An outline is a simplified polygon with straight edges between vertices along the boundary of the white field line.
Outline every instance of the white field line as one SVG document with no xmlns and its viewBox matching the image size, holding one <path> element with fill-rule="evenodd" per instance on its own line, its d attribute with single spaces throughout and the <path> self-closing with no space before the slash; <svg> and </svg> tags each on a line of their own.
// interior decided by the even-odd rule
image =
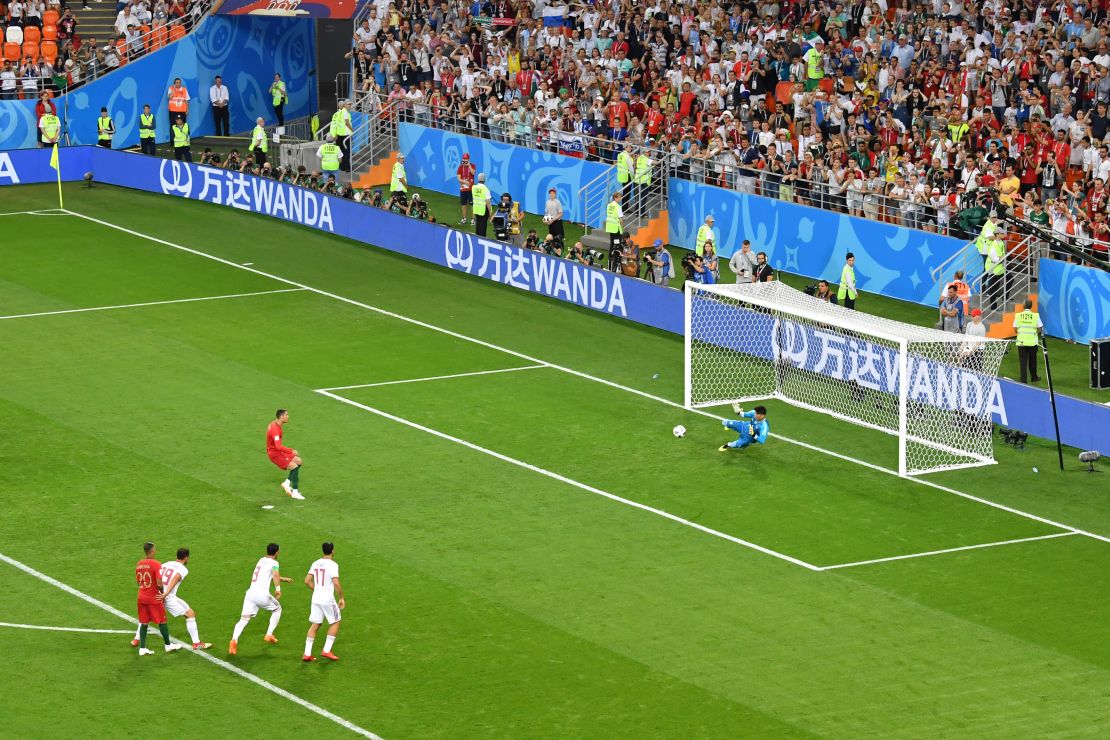
<svg viewBox="0 0 1110 740">
<path fill-rule="evenodd" d="M 854 567 L 887 562 L 925 557 L 943 554 L 974 550 L 1057 538 L 1073 536 L 1079 533 L 1071 531 L 1066 531 L 1046 535 L 1023 538 L 930 551 L 868 560 L 831 565 L 819 567 L 818 570 L 824 571 Z"/>
<path fill-rule="evenodd" d="M 33 216 L 48 215 L 55 215 L 59 216 L 68 215 L 73 215 L 60 209 L 42 209 L 44 210 L 21 211 L 0 213 L 0 217 L 7 216 L 14 216 L 29 215 Z"/>
<path fill-rule="evenodd" d="M 70 214 L 100 225 L 239 269 L 244 270 L 354 306 L 514 356 L 532 363 L 546 365 L 554 369 L 658 402 L 680 410 L 699 414 L 719 421 L 724 417 L 699 409 L 688 409 L 680 403 L 624 385 L 553 363 L 407 316 L 250 267 L 204 252 L 177 244 L 83 214 L 66 210 Z M 903 479 L 949 493 L 1026 518 L 1109 543 L 1110 537 L 1102 536 L 1007 506 L 974 496 L 911 475 Z M 790 438 L 772 433 L 770 436 L 798 446 L 899 478 L 897 471 Z"/>
<path fill-rule="evenodd" d="M 167 300 L 128 304 L 71 309 L 12 315 L 0 316 L 0 320 L 6 320 L 90 312 L 106 311 L 164 305 L 211 301 L 304 291 L 303 287 L 233 294 Z"/>
<path fill-rule="evenodd" d="M 448 434 L 419 424 L 376 408 L 363 404 L 325 390 L 317 390 L 316 392 L 333 399 L 409 427 L 457 444 L 580 489 L 622 504 L 648 512 L 711 535 L 797 565 L 812 571 L 820 571 L 819 567 L 806 562 L 737 537 L 732 536 L 651 506 L 610 493 L 551 471 L 511 457 Z"/>
<path fill-rule="evenodd" d="M 348 730 L 371 740 L 382 740 L 379 736 L 337 715 L 232 664 L 218 658 L 205 651 L 190 651 L 199 657 L 251 682 Z M 9 564 L 17 569 L 88 603 L 133 625 L 139 624 L 136 619 L 114 607 L 49 576 L 15 559 L 0 553 L 0 561 Z M 188 644 L 175 639 L 174 642 L 187 646 Z M 125 634 L 134 634 L 130 631 Z"/>
<path fill-rule="evenodd" d="M 403 384 L 442 380 L 512 372 L 526 370 L 541 369 L 549 366 L 545 364 L 532 365 L 500 369 L 453 374 L 451 375 L 433 376 L 373 383 L 317 389 L 319 391 L 330 391 L 347 390 Z"/>
<path fill-rule="evenodd" d="M 85 633 L 110 634 L 133 634 L 133 631 L 129 630 L 98 629 L 56 626 L 35 625 L 14 623 L 0 622 L 0 627 L 34 630 Z"/>
</svg>

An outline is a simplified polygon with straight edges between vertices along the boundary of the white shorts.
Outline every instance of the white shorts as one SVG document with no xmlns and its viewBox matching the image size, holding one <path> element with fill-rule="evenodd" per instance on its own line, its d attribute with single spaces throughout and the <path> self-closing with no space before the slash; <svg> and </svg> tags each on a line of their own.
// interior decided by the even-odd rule
<svg viewBox="0 0 1110 740">
<path fill-rule="evenodd" d="M 175 596 L 167 596 L 164 600 L 163 604 L 167 613 L 174 617 L 180 617 L 190 610 L 189 605 L 183 600 Z"/>
<path fill-rule="evenodd" d="M 260 608 L 269 611 L 276 611 L 281 609 L 280 602 L 270 594 L 255 594 L 248 591 L 245 596 L 242 609 L 241 615 L 251 617 L 256 616 Z"/>
<path fill-rule="evenodd" d="M 333 600 L 327 603 L 318 603 L 314 602 L 311 604 L 310 619 L 310 623 L 315 624 L 320 624 L 326 621 L 329 625 L 337 623 L 341 620 L 341 613 L 336 601 Z"/>
</svg>

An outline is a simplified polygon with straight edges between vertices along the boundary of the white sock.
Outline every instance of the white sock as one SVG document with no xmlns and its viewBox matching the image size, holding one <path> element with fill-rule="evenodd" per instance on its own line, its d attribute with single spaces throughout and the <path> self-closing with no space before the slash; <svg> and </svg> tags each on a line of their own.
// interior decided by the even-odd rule
<svg viewBox="0 0 1110 740">
<path fill-rule="evenodd" d="M 266 635 L 272 636 L 280 620 L 282 611 L 278 607 L 271 615 Z"/>
<path fill-rule="evenodd" d="M 232 640 L 236 642 L 238 641 L 242 633 L 248 624 L 250 619 L 245 618 L 241 618 L 237 623 L 234 628 Z"/>
<path fill-rule="evenodd" d="M 140 633 L 141 627 L 137 627 L 136 630 L 134 639 L 139 641 L 140 637 Z"/>
<path fill-rule="evenodd" d="M 196 620 L 195 618 L 187 618 L 186 623 L 186 628 L 193 644 L 196 644 L 200 642 Z"/>
<path fill-rule="evenodd" d="M 327 635 L 326 640 L 325 638 L 324 652 L 331 652 L 335 639 L 336 639 L 334 635 Z"/>
<path fill-rule="evenodd" d="M 308 656 L 312 655 L 312 650 L 314 639 L 310 637 L 306 639 L 305 645 L 305 649 L 303 655 Z"/>
</svg>

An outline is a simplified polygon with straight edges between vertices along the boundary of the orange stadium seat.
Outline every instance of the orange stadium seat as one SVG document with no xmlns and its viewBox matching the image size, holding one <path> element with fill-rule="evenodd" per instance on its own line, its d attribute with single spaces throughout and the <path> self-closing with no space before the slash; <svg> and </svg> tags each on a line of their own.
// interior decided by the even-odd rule
<svg viewBox="0 0 1110 740">
<path fill-rule="evenodd" d="M 23 33 L 24 43 L 32 42 L 33 43 L 41 42 L 42 36 L 40 29 L 34 26 L 26 26 Z"/>
<path fill-rule="evenodd" d="M 52 41 L 45 41 L 41 43 L 40 54 L 48 61 L 53 64 L 58 55 L 58 50 L 56 42 Z"/>
<path fill-rule="evenodd" d="M 45 25 L 42 30 L 42 35 L 43 39 L 48 40 L 54 40 L 57 38 L 58 30 L 56 25 Z"/>
<path fill-rule="evenodd" d="M 43 15 L 43 25 L 56 25 L 60 19 L 60 16 L 58 12 L 54 10 L 47 10 Z"/>
<path fill-rule="evenodd" d="M 128 55 L 127 53 L 128 47 L 126 40 L 122 39 L 118 39 L 115 43 L 116 50 L 120 58 L 120 65 L 122 66 L 127 63 Z"/>
<path fill-rule="evenodd" d="M 171 42 L 179 40 L 185 36 L 186 34 L 184 27 L 179 24 L 175 24 L 169 28 L 169 38 Z"/>
<path fill-rule="evenodd" d="M 165 46 L 168 40 L 168 33 L 165 26 L 160 26 L 153 29 L 151 36 L 148 42 L 148 47 L 152 50 L 156 50 Z"/>
<path fill-rule="evenodd" d="M 8 42 L 3 45 L 3 59 L 12 62 L 18 62 L 21 57 L 21 45 L 13 42 Z"/>
<path fill-rule="evenodd" d="M 30 57 L 35 60 L 39 54 L 39 44 L 36 42 L 31 42 L 25 41 L 22 46 L 22 53 L 24 57 Z"/>
</svg>

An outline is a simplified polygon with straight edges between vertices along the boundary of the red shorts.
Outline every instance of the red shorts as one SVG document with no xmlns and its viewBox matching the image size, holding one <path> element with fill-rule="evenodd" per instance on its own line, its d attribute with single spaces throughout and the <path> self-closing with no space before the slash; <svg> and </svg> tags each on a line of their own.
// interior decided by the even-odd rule
<svg viewBox="0 0 1110 740">
<path fill-rule="evenodd" d="M 283 452 L 277 451 L 268 454 L 269 459 L 277 466 L 285 471 L 293 460 L 294 456 L 292 452 Z"/>
<path fill-rule="evenodd" d="M 147 604 L 140 602 L 138 604 L 138 619 L 140 623 L 152 623 L 161 624 L 166 622 L 165 609 L 162 603 Z"/>
</svg>

